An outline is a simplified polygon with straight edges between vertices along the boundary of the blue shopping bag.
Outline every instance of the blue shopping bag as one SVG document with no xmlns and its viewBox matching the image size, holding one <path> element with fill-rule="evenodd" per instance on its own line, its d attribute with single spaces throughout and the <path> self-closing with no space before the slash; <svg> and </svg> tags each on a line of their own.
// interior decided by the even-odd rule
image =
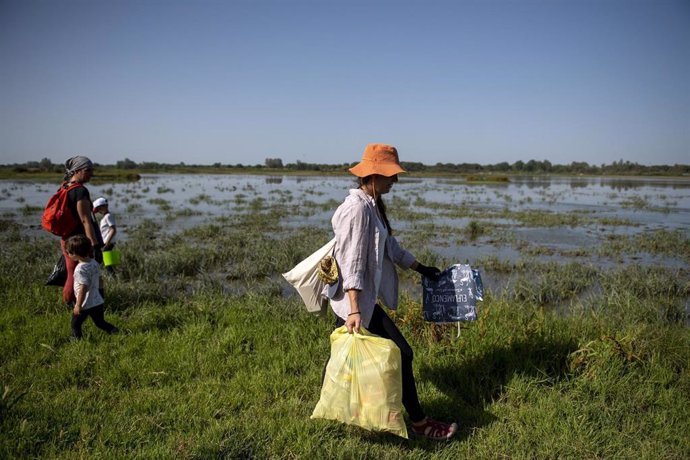
<svg viewBox="0 0 690 460">
<path fill-rule="evenodd" d="M 469 264 L 455 264 L 440 273 L 439 279 L 435 281 L 425 277 L 422 278 L 423 300 L 423 314 L 426 321 L 442 323 L 465 321 L 473 321 L 477 319 L 477 301 L 483 300 L 483 286 L 479 271 L 471 268 Z"/>
</svg>

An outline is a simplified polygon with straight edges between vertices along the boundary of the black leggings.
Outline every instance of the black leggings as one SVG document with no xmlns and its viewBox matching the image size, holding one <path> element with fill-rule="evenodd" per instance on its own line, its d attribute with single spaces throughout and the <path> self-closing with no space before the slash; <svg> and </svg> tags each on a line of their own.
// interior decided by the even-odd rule
<svg viewBox="0 0 690 460">
<path fill-rule="evenodd" d="M 72 336 L 76 338 L 82 338 L 82 325 L 89 316 L 97 327 L 109 333 L 112 333 L 118 329 L 115 326 L 105 321 L 104 316 L 104 306 L 102 303 L 101 305 L 80 311 L 82 312 L 77 316 L 72 315 L 71 324 Z"/>
<path fill-rule="evenodd" d="M 409 415 L 412 422 L 417 422 L 421 421 L 426 417 L 419 402 L 412 366 L 413 355 L 413 351 L 404 337 L 395 324 L 380 306 L 376 304 L 369 326 L 367 330 L 373 334 L 392 340 L 397 345 L 401 352 L 402 370 L 402 402 Z M 345 321 L 337 316 L 336 323 L 336 328 L 344 325 Z M 325 365 L 322 377 L 322 383 L 325 375 Z"/>
</svg>

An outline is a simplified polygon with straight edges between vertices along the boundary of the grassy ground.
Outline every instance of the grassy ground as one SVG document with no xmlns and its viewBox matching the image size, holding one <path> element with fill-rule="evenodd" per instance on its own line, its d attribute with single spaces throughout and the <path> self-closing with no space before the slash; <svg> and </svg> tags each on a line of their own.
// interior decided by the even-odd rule
<svg viewBox="0 0 690 460">
<path fill-rule="evenodd" d="M 281 295 L 286 286 L 278 277 L 329 237 L 323 230 L 280 231 L 280 213 L 241 215 L 173 235 L 165 235 L 157 225 L 149 221 L 130 231 L 130 239 L 120 246 L 126 260 L 107 287 L 107 318 L 124 332 L 109 337 L 87 322 L 83 342 L 69 341 L 69 312 L 58 300 L 58 289 L 41 286 L 57 255 L 57 242 L 48 236 L 29 238 L 8 221 L 0 221 L 0 382 L 5 386 L 0 406 L 0 457 L 97 458 L 567 458 L 690 458 L 687 424 L 690 419 L 690 335 L 683 307 L 690 293 L 686 272 L 630 266 L 607 272 L 582 264 L 486 264 L 487 270 L 515 272 L 519 288 L 504 292 L 490 289 L 476 322 L 464 325 L 458 339 L 455 327 L 423 323 L 418 296 L 405 293 L 395 319 L 414 348 L 420 398 L 430 415 L 460 421 L 460 435 L 446 443 L 402 439 L 309 417 L 319 397 L 321 371 L 327 354 L 332 319 L 309 316 L 296 298 Z M 598 285 L 598 295 L 587 295 L 591 285 Z M 413 283 L 414 277 L 406 271 L 402 280 Z M 568 303 L 567 311 L 553 306 Z M 688 240 L 679 235 L 681 248 Z M 422 247 L 418 252 L 432 258 Z"/>
</svg>

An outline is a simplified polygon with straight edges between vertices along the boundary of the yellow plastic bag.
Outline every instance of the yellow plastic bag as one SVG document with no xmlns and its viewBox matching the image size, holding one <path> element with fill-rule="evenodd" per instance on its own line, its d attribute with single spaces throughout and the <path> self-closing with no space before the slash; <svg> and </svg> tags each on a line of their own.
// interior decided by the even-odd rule
<svg viewBox="0 0 690 460">
<path fill-rule="evenodd" d="M 311 418 L 321 418 L 340 421 L 346 424 L 356 425 L 369 430 L 390 432 L 404 438 L 408 437 L 402 414 L 402 380 L 400 351 L 393 341 L 371 334 L 362 327 L 359 333 L 349 334 L 346 327 L 342 326 L 331 334 L 331 355 L 326 371 L 320 399 L 315 408 Z"/>
</svg>

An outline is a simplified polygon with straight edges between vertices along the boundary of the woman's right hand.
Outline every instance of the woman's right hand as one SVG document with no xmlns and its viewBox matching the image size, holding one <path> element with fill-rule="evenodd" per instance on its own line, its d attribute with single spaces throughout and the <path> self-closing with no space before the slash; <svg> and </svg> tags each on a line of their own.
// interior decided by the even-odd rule
<svg viewBox="0 0 690 460">
<path fill-rule="evenodd" d="M 361 318 L 361 313 L 357 312 L 358 313 L 348 315 L 347 320 L 346 318 L 345 325 L 348 329 L 348 333 L 352 334 L 353 331 L 360 332 Z"/>
</svg>

